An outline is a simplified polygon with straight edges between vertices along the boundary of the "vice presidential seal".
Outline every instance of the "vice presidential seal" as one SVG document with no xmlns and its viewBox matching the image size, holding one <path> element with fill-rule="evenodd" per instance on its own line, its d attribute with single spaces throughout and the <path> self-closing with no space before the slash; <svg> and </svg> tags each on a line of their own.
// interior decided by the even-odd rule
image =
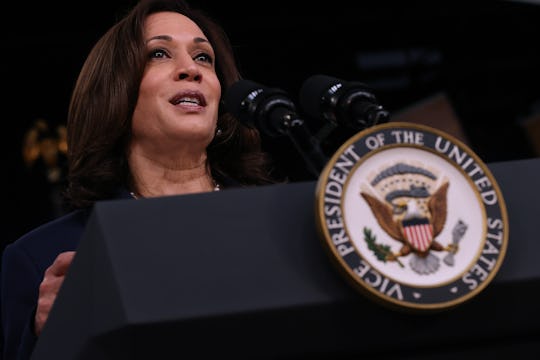
<svg viewBox="0 0 540 360">
<path fill-rule="evenodd" d="M 372 127 L 358 133 L 343 144 L 334 154 L 319 177 L 316 190 L 316 223 L 324 246 L 342 274 L 361 292 L 386 305 L 408 310 L 431 311 L 453 307 L 473 297 L 485 288 L 493 278 L 503 262 L 508 240 L 508 221 L 504 199 L 495 179 L 486 165 L 466 145 L 449 135 L 430 127 L 406 123 L 391 122 Z"/>
</svg>

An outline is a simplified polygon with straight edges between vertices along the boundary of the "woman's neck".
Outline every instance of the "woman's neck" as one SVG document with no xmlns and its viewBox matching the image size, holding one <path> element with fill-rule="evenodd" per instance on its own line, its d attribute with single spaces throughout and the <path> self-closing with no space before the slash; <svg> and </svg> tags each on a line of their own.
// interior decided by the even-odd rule
<svg viewBox="0 0 540 360">
<path fill-rule="evenodd" d="M 198 159 L 189 161 L 184 160 L 165 163 L 145 156 L 140 156 L 132 153 L 129 158 L 129 164 L 132 176 L 132 187 L 131 191 L 138 197 L 151 197 L 215 191 L 217 185 L 213 179 L 206 158 L 206 153 Z"/>
</svg>

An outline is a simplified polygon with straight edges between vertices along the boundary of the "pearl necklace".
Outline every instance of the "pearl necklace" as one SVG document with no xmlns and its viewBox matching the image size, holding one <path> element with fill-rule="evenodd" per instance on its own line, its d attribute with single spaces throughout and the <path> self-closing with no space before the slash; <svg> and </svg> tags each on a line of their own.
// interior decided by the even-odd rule
<svg viewBox="0 0 540 360">
<path fill-rule="evenodd" d="M 219 183 L 213 179 L 212 179 L 214 186 L 213 190 L 214 192 L 222 190 L 221 189 L 221 187 Z M 134 199 L 138 199 L 142 197 L 138 195 L 135 192 L 131 191 L 130 194 Z"/>
</svg>

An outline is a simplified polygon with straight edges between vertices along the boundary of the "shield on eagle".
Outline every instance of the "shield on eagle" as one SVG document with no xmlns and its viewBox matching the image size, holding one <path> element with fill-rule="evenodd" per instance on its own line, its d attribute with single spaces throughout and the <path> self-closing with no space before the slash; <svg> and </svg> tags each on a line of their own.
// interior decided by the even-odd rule
<svg viewBox="0 0 540 360">
<path fill-rule="evenodd" d="M 409 244 L 416 250 L 422 253 L 429 249 L 433 240 L 433 228 L 431 224 L 427 218 L 415 218 L 411 219 L 402 221 L 403 234 L 406 241 Z"/>
</svg>

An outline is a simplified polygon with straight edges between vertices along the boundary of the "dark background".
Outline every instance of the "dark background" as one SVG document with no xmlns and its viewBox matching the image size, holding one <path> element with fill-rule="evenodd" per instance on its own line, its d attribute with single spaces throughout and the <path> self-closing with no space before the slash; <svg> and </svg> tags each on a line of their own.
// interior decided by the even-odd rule
<svg viewBox="0 0 540 360">
<path fill-rule="evenodd" d="M 370 86 L 383 106 L 393 114 L 425 100 L 434 94 L 444 93 L 455 112 L 469 145 L 486 163 L 538 157 L 538 119 L 540 111 L 540 45 L 540 6 L 527 2 L 503 1 L 447 1 L 403 2 L 335 0 L 319 4 L 301 1 L 202 1 L 192 0 L 192 4 L 203 8 L 225 27 L 233 43 L 243 76 L 265 85 L 284 89 L 295 100 L 303 81 L 312 75 L 321 73 L 352 81 L 360 81 Z M 5 206 L 2 245 L 12 241 L 25 232 L 51 218 L 42 189 L 36 186 L 22 162 L 21 147 L 24 134 L 37 118 L 43 118 L 53 126 L 65 123 L 70 92 L 83 61 L 95 42 L 135 1 L 85 2 L 24 2 L 9 5 L 3 12 L 3 51 L 1 71 L 3 94 L 3 136 Z M 287 139 L 265 139 L 264 146 L 278 159 L 279 170 L 293 181 L 311 180 L 298 154 Z M 320 124 L 314 122 L 309 124 L 315 131 Z"/>
</svg>

